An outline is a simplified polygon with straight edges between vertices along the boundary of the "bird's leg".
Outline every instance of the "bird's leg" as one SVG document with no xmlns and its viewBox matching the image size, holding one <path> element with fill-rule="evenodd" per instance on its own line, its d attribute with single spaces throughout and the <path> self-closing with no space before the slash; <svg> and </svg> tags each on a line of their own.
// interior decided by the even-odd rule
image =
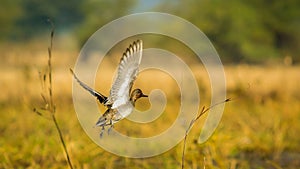
<svg viewBox="0 0 300 169">
<path fill-rule="evenodd" d="M 104 125 L 102 125 L 102 128 L 100 134 L 100 138 L 102 138 L 104 130 L 105 130 Z"/>
<path fill-rule="evenodd" d="M 108 135 L 113 127 L 114 129 L 114 126 L 112 124 L 108 130 Z"/>
<path fill-rule="evenodd" d="M 114 127 L 111 119 L 110 118 L 110 123 L 107 125 L 110 125 L 110 128 L 108 130 L 108 135 L 113 127 Z"/>
</svg>

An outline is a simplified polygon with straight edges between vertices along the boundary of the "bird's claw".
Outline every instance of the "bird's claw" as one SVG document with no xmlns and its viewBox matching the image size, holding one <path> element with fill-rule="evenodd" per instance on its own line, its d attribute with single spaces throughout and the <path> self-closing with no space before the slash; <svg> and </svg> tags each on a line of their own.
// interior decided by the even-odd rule
<svg viewBox="0 0 300 169">
<path fill-rule="evenodd" d="M 103 125 L 100 133 L 100 138 L 102 138 L 103 134 L 105 129 Z"/>
<path fill-rule="evenodd" d="M 108 136 L 112 128 L 114 128 L 113 124 L 112 126 L 111 124 L 110 129 L 109 127 L 107 134 L 108 132 Z"/>
</svg>

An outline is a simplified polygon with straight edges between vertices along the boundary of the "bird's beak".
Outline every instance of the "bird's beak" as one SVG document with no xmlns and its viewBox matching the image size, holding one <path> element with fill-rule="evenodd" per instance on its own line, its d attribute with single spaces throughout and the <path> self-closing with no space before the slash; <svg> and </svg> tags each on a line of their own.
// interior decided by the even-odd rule
<svg viewBox="0 0 300 169">
<path fill-rule="evenodd" d="M 142 94 L 141 97 L 148 97 L 148 95 Z"/>
</svg>

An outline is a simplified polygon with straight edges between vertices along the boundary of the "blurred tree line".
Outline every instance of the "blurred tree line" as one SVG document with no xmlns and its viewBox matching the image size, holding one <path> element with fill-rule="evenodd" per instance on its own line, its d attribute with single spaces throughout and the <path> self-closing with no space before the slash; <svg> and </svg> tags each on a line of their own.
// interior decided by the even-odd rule
<svg viewBox="0 0 300 169">
<path fill-rule="evenodd" d="M 238 62 L 246 62 L 255 63 L 281 57 L 291 57 L 294 61 L 299 62 L 300 60 L 300 0 L 287 0 L 283 1 L 277 0 L 253 0 L 249 1 L 235 0 L 226 1 L 218 0 L 203 0 L 199 1 L 193 0 L 186 0 L 184 1 L 178 1 L 171 6 L 167 3 L 162 4 L 159 8 L 182 17 L 188 20 L 194 24 L 205 33 L 212 42 L 221 56 L 223 61 Z"/>
<path fill-rule="evenodd" d="M 50 19 L 55 25 L 58 32 L 71 32 L 76 35 L 79 43 L 84 43 L 85 40 L 100 27 L 109 22 L 128 13 L 130 9 L 134 7 L 136 0 L 122 0 L 121 2 L 117 0 L 71 0 L 67 1 L 61 0 L 7 0 L 2 0 L 0 7 L 0 21 L 1 25 L 0 30 L 0 40 L 11 40 L 16 41 L 27 40 L 45 33 L 49 33 L 50 28 L 48 20 Z"/>
<path fill-rule="evenodd" d="M 194 24 L 208 36 L 224 61 L 233 62 L 245 62 L 256 63 L 267 60 L 289 56 L 296 62 L 300 61 L 300 0 L 287 0 L 283 1 L 275 0 L 267 0 L 263 1 L 259 0 L 246 1 L 238 0 L 225 1 L 219 0 L 203 0 L 199 1 L 193 0 L 167 0 L 159 3 L 149 11 L 165 12 L 173 14 L 186 19 Z M 79 44 L 83 44 L 90 35 L 103 25 L 121 16 L 132 13 L 139 1 L 137 0 L 124 0 L 120 1 L 116 0 L 72 0 L 68 1 L 54 0 L 2 0 L 0 8 L 0 40 L 26 40 L 49 31 L 49 23 L 46 22 L 48 18 L 52 19 L 55 23 L 56 27 L 61 31 L 73 32 L 78 40 Z"/>
</svg>

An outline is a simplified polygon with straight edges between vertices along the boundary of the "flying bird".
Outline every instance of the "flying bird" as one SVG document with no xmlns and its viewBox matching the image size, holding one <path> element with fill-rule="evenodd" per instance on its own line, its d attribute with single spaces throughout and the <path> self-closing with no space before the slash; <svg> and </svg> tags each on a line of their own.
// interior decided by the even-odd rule
<svg viewBox="0 0 300 169">
<path fill-rule="evenodd" d="M 80 81 L 78 77 L 75 74 L 71 68 L 70 70 L 74 77 L 77 82 L 85 89 L 94 96 L 96 97 L 99 102 L 103 105 L 107 107 L 107 109 L 104 114 L 100 117 L 96 123 L 96 126 L 102 127 L 100 135 L 101 138 L 104 130 L 105 130 L 105 126 L 110 126 L 108 133 L 113 126 L 113 125 L 122 119 L 128 116 L 133 110 L 135 106 L 135 102 L 142 97 L 148 97 L 147 95 L 143 94 L 142 90 L 137 88 L 137 89 L 132 90 L 133 84 L 137 76 L 139 71 L 139 67 L 142 57 L 142 40 L 137 40 L 130 45 L 123 54 L 121 58 L 118 66 L 117 77 L 114 81 L 112 86 L 110 90 L 110 95 L 107 97 L 91 88 L 84 83 Z"/>
</svg>

